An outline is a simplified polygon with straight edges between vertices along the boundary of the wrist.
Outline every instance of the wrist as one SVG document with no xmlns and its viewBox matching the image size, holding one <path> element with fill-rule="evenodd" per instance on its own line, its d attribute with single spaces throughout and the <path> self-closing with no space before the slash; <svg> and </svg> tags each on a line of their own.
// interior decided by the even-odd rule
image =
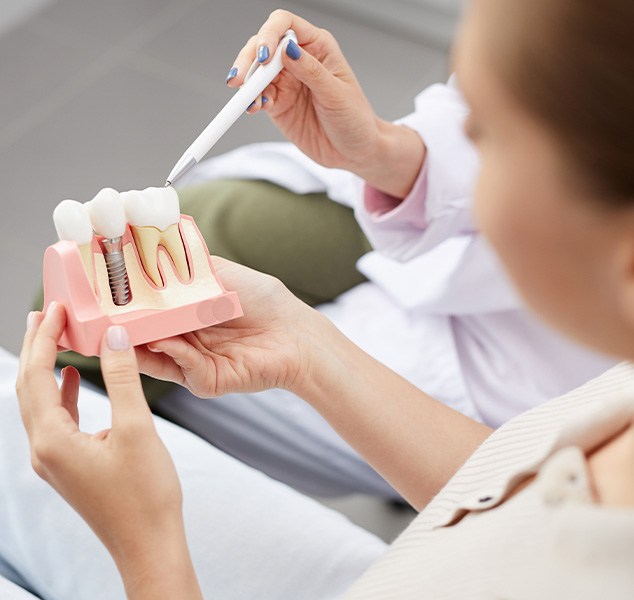
<svg viewBox="0 0 634 600">
<path fill-rule="evenodd" d="M 202 598 L 191 559 L 184 530 L 184 526 L 182 522 L 165 527 L 160 535 L 155 535 L 156 530 L 144 535 L 135 536 L 135 540 L 120 545 L 115 549 L 109 549 L 122 577 L 128 598 L 138 600 L 168 598 L 198 599 Z"/>
<path fill-rule="evenodd" d="M 342 347 L 351 343 L 332 323 L 329 319 L 314 309 L 310 309 L 312 314 L 304 322 L 306 326 L 302 330 L 301 341 L 299 346 L 297 374 L 287 389 L 311 404 L 325 395 L 326 388 L 330 386 L 337 387 L 337 382 L 346 374 L 346 362 L 345 358 L 349 351 Z"/>
<path fill-rule="evenodd" d="M 370 159 L 352 171 L 363 179 L 371 186 L 391 196 L 398 198 L 405 198 L 411 190 L 423 166 L 426 154 L 426 149 L 423 141 L 419 134 L 411 128 L 379 119 L 377 123 L 378 134 L 376 143 Z"/>
</svg>

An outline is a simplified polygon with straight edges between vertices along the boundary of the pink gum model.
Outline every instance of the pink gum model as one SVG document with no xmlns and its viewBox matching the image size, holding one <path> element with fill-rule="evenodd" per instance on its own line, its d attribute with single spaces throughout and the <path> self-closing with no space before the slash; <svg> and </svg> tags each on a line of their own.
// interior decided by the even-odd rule
<svg viewBox="0 0 634 600">
<path fill-rule="evenodd" d="M 43 279 L 44 283 L 44 304 L 45 310 L 53 300 L 61 303 L 66 307 L 67 321 L 66 329 L 60 341 L 60 348 L 67 350 L 72 350 L 86 356 L 99 356 L 101 339 L 110 325 L 124 325 L 127 331 L 132 345 L 138 345 L 181 334 L 224 322 L 242 316 L 243 312 L 236 292 L 225 290 L 215 273 L 205 242 L 191 217 L 181 214 L 181 221 L 190 221 L 204 249 L 209 268 L 221 291 L 210 288 L 208 298 L 160 309 L 148 308 L 110 315 L 106 314 L 89 280 L 76 242 L 60 241 L 47 248 L 44 257 Z M 123 237 L 123 245 L 132 244 L 138 261 L 138 253 L 128 226 Z M 185 243 L 191 275 L 190 281 L 197 282 L 188 242 Z M 92 248 L 95 253 L 100 252 L 97 239 L 93 238 Z"/>
</svg>

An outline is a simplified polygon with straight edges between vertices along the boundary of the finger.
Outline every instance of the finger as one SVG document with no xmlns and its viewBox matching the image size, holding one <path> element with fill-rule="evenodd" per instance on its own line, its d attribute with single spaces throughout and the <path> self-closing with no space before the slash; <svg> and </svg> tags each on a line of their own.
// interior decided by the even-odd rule
<svg viewBox="0 0 634 600">
<path fill-rule="evenodd" d="M 190 344 L 184 337 L 179 336 L 162 340 L 148 344 L 148 349 L 161 352 L 168 356 L 180 370 L 182 374 L 183 380 L 199 380 L 206 376 L 208 367 L 205 361 L 205 358 L 199 349 Z"/>
<path fill-rule="evenodd" d="M 22 420 L 29 435 L 31 431 L 31 420 L 26 389 L 25 373 L 32 344 L 34 337 L 42 317 L 41 313 L 32 310 L 27 316 L 26 330 L 20 355 L 19 362 L 18 375 L 16 381 L 16 392 L 18 399 L 20 412 Z"/>
<path fill-rule="evenodd" d="M 127 330 L 122 326 L 110 326 L 103 338 L 101 345 L 101 368 L 107 392 L 112 405 L 112 413 L 113 431 L 123 430 L 132 426 L 153 427 L 153 423 L 150 410 L 143 392 L 135 351 L 130 345 Z"/>
<path fill-rule="evenodd" d="M 262 110 L 265 110 L 273 105 L 273 101 L 276 96 L 276 88 L 274 84 L 270 84 L 262 93 L 248 108 L 247 111 L 250 114 L 254 114 Z"/>
<path fill-rule="evenodd" d="M 316 58 L 292 40 L 288 40 L 282 54 L 282 61 L 287 71 L 312 91 L 322 101 L 328 97 L 337 98 L 340 94 L 340 89 L 341 82 Z"/>
<path fill-rule="evenodd" d="M 267 20 L 261 27 L 255 37 L 256 55 L 259 64 L 267 64 L 276 50 L 280 40 L 288 28 L 283 28 L 283 23 L 287 21 L 284 15 L 274 11 Z M 278 11 L 281 13 L 287 11 Z"/>
<path fill-rule="evenodd" d="M 237 291 L 243 284 L 247 275 L 252 276 L 259 272 L 219 256 L 211 255 L 210 257 L 214 271 L 222 283 L 224 288 L 229 291 Z"/>
<path fill-rule="evenodd" d="M 260 95 L 250 104 L 246 111 L 249 114 L 256 114 L 262 107 L 262 96 Z"/>
<path fill-rule="evenodd" d="M 249 39 L 238 55 L 228 75 L 234 75 L 227 80 L 228 86 L 237 88 L 242 85 L 247 72 L 256 57 L 262 64 L 269 62 L 282 38 L 288 29 L 294 29 L 300 44 L 312 43 L 318 39 L 322 30 L 316 27 L 304 19 L 286 10 L 279 9 L 272 12 L 257 34 Z M 231 72 L 235 67 L 236 73 Z"/>
<path fill-rule="evenodd" d="M 23 343 L 20 355 L 18 377 L 18 382 L 23 376 L 23 372 L 28 360 L 35 335 L 40 324 L 44 316 L 38 311 L 31 311 L 27 317 L 27 325 L 23 341 Z"/>
<path fill-rule="evenodd" d="M 53 302 L 48 306 L 44 315 L 39 317 L 36 315 L 31 329 L 33 333 L 30 343 L 28 364 L 36 364 L 39 366 L 44 366 L 48 369 L 53 370 L 57 356 L 57 348 L 62 334 L 66 325 L 66 312 L 64 306 L 57 302 Z"/>
<path fill-rule="evenodd" d="M 277 97 L 277 86 L 274 84 L 269 84 L 262 93 L 262 103 L 261 110 L 267 110 L 271 108 L 274 104 Z"/>
<path fill-rule="evenodd" d="M 58 303 L 51 303 L 48 308 L 45 317 L 37 327 L 32 341 L 30 350 L 25 362 L 23 375 L 29 412 L 33 427 L 40 425 L 45 426 L 49 422 L 51 411 L 61 405 L 61 398 L 54 375 L 54 371 L 58 342 L 64 330 L 66 322 L 66 314 L 63 306 Z M 58 419 L 53 419 L 50 424 L 57 423 Z"/>
<path fill-rule="evenodd" d="M 60 390 L 62 405 L 67 411 L 78 428 L 79 424 L 78 399 L 80 379 L 80 375 L 76 368 L 68 366 L 61 370 L 62 380 L 62 384 Z"/>
<path fill-rule="evenodd" d="M 293 29 L 300 44 L 311 43 L 318 39 L 322 30 L 300 17 L 286 10 L 278 9 L 271 13 L 266 21 L 262 26 L 255 37 L 255 46 L 257 49 L 257 57 L 259 62 L 264 63 L 268 62 L 276 50 L 280 40 L 285 34 L 287 30 Z M 266 54 L 266 60 L 260 60 Z M 263 50 L 263 47 L 267 49 L 268 53 Z"/>
<path fill-rule="evenodd" d="M 145 347 L 135 347 L 140 372 L 160 380 L 173 382 L 183 386 L 184 380 L 182 371 L 174 362 L 170 357 L 158 351 L 152 351 Z"/>
<path fill-rule="evenodd" d="M 255 36 L 252 36 L 238 54 L 228 74 L 226 82 L 229 87 L 235 88 L 239 87 L 244 83 L 244 79 L 255 57 L 256 47 L 256 40 Z"/>
</svg>

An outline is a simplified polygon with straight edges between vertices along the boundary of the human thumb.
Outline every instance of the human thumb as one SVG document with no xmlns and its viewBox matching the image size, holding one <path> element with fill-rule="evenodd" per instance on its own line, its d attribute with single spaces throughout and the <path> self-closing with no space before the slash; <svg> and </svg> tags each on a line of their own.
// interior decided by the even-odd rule
<svg viewBox="0 0 634 600">
<path fill-rule="evenodd" d="M 101 368 L 106 389 L 112 405 L 113 430 L 133 424 L 153 426 L 150 411 L 143 392 L 134 348 L 130 346 L 128 334 L 124 326 L 110 326 L 101 343 Z"/>
</svg>

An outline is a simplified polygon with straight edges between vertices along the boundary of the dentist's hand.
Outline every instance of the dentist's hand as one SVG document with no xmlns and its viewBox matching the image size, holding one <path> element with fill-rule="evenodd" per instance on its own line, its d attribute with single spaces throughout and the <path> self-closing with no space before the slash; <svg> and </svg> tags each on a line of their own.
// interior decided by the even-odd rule
<svg viewBox="0 0 634 600">
<path fill-rule="evenodd" d="M 374 112 L 333 36 L 328 32 L 285 10 L 276 10 L 242 49 L 229 73 L 228 85 L 235 88 L 243 84 L 245 75 L 256 56 L 260 62 L 266 63 L 274 53 L 281 38 L 288 29 L 293 29 L 297 35 L 299 46 L 290 40 L 282 53 L 284 68 L 278 77 L 263 92 L 266 104 L 259 98 L 249 112 L 254 113 L 263 108 L 283 134 L 313 160 L 325 166 L 350 170 L 378 189 L 397 197 L 404 197 L 410 190 L 421 168 L 424 158 L 425 148 L 420 136 L 412 130 L 380 119 Z"/>
<path fill-rule="evenodd" d="M 199 397 L 214 397 L 233 392 L 253 392 L 273 388 L 300 390 L 303 380 L 311 376 L 311 348 L 319 345 L 318 339 L 326 318 L 299 300 L 277 279 L 219 257 L 213 257 L 214 266 L 220 279 L 227 288 L 238 292 L 245 316 L 222 324 L 137 347 L 137 357 L 142 372 L 157 378 L 181 384 Z"/>
<path fill-rule="evenodd" d="M 64 368 L 61 389 L 57 384 L 53 373 L 59 339 L 65 327 L 66 317 L 63 305 L 52 304 L 44 319 L 40 313 L 31 313 L 20 359 L 20 368 L 16 386 L 22 416 L 29 439 L 32 463 L 37 474 L 51 485 L 85 520 L 111 553 L 124 579 L 128 598 L 201 598 L 186 543 L 182 513 L 182 492 L 174 465 L 166 448 L 158 436 L 141 386 L 134 349 L 129 347 L 126 330 L 121 327 L 111 327 L 101 346 L 101 362 L 104 380 L 112 406 L 112 428 L 92 434 L 80 432 L 78 407 L 79 373 L 72 367 Z"/>
</svg>

